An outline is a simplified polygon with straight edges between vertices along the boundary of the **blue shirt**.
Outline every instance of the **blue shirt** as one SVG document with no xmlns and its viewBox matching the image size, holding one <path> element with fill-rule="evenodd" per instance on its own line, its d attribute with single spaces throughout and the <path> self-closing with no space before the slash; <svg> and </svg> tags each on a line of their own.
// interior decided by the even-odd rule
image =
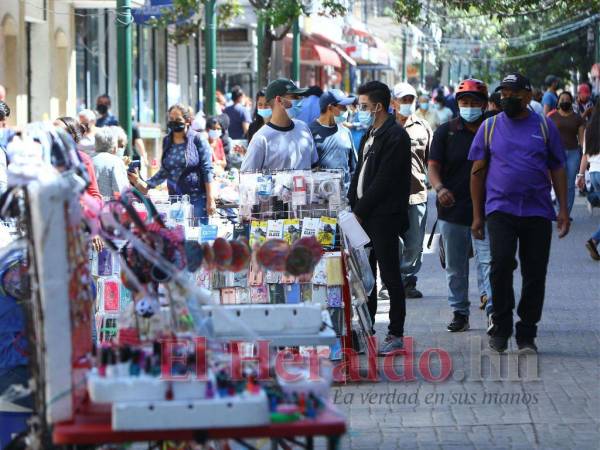
<svg viewBox="0 0 600 450">
<path fill-rule="evenodd" d="M 554 220 L 556 216 L 550 195 L 551 185 L 549 172 L 565 166 L 565 151 L 557 128 L 553 121 L 531 112 L 525 119 L 510 119 L 503 113 L 498 114 L 489 149 L 489 167 L 486 182 L 486 200 L 485 211 L 486 215 L 499 211 L 521 217 L 541 217 Z M 485 147 L 484 124 L 479 129 L 471 145 L 469 156 L 470 160 L 485 160 L 487 152 Z M 548 131 L 547 142 L 545 142 L 541 126 L 541 120 L 546 120 Z"/>
<path fill-rule="evenodd" d="M 119 124 L 116 118 L 112 114 L 108 113 L 105 117 L 99 117 L 96 121 L 96 126 L 98 127 L 111 126 L 118 126 Z"/>
<path fill-rule="evenodd" d="M 542 106 L 548 105 L 549 106 L 551 110 L 556 109 L 558 101 L 558 97 L 557 96 L 554 92 L 550 91 L 546 91 L 543 96 L 542 101 Z"/>
<path fill-rule="evenodd" d="M 313 138 L 317 148 L 318 158 L 318 166 L 328 169 L 343 169 L 345 174 L 345 183 L 348 184 L 357 164 L 357 157 L 351 133 L 348 129 L 340 125 L 328 126 L 324 126 L 316 120 L 309 125 Z"/>
<path fill-rule="evenodd" d="M 320 99 L 317 95 L 312 95 L 307 97 L 302 100 L 302 107 L 300 112 L 295 118 L 302 121 L 308 125 L 320 117 L 320 108 L 319 103 Z"/>
<path fill-rule="evenodd" d="M 242 105 L 237 103 L 226 108 L 223 112 L 229 117 L 230 121 L 228 132 L 231 139 L 244 139 L 245 135 L 242 124 L 247 122 L 248 126 L 252 121 L 251 116 L 249 110 Z"/>
</svg>

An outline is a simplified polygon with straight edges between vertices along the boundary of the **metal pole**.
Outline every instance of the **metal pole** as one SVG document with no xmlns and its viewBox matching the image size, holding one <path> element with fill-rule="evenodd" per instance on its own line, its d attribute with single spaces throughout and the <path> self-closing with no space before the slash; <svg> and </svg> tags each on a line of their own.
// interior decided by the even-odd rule
<svg viewBox="0 0 600 450">
<path fill-rule="evenodd" d="M 206 50 L 206 65 L 205 69 L 206 85 L 206 97 L 205 108 L 207 115 L 215 115 L 216 109 L 216 10 L 215 6 L 216 0 L 207 0 L 205 4 L 205 24 L 206 36 L 205 40 Z"/>
<path fill-rule="evenodd" d="M 425 44 L 422 40 L 421 43 L 421 52 L 420 73 L 420 82 L 421 88 L 424 88 L 425 82 Z"/>
<path fill-rule="evenodd" d="M 119 122 L 127 134 L 128 139 L 126 154 L 131 156 L 132 132 L 132 120 L 131 116 L 132 102 L 132 27 L 133 19 L 131 15 L 131 9 L 130 0 L 117 0 L 117 15 L 116 19 L 117 35 L 117 52 L 119 64 L 117 64 L 118 80 L 118 102 Z"/>
<path fill-rule="evenodd" d="M 299 84 L 300 80 L 300 37 L 299 16 L 293 21 L 293 34 L 292 57 L 292 71 L 291 76 L 292 80 Z"/>
<path fill-rule="evenodd" d="M 263 65 L 264 56 L 265 28 L 265 19 L 263 15 L 259 13 L 257 23 L 257 76 L 258 80 L 257 85 L 258 90 L 263 89 L 264 80 L 268 77 L 265 77 L 266 69 Z"/>
<path fill-rule="evenodd" d="M 407 54 L 406 56 L 407 48 L 407 33 L 405 28 L 403 35 L 402 50 L 402 81 L 405 82 L 407 81 Z"/>
</svg>

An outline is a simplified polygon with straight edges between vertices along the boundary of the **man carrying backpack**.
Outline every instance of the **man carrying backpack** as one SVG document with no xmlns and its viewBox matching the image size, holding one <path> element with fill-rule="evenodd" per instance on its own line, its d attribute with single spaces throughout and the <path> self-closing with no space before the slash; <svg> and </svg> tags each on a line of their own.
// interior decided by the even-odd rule
<svg viewBox="0 0 600 450">
<path fill-rule="evenodd" d="M 469 275 L 469 257 L 472 252 L 476 258 L 481 278 L 480 295 L 488 299 L 486 307 L 491 313 L 491 294 L 489 286 L 490 254 L 488 241 L 474 241 L 471 236 L 472 208 L 470 189 L 470 178 L 472 162 L 468 160 L 469 148 L 483 119 L 488 100 L 487 86 L 482 81 L 474 79 L 462 80 L 455 93 L 459 108 L 459 116 L 439 126 L 434 134 L 428 164 L 430 181 L 437 194 L 438 223 L 443 243 L 448 287 L 448 300 L 453 312 L 453 317 L 446 329 L 451 332 L 461 332 L 469 329 L 470 304 L 468 295 Z"/>
<path fill-rule="evenodd" d="M 559 239 L 569 232 L 569 216 L 567 208 L 567 191 L 565 167 L 565 153 L 555 123 L 527 109 L 533 93 L 528 78 L 516 73 L 505 76 L 498 89 L 501 93 L 503 112 L 487 120 L 479 129 L 470 150 L 469 159 L 473 161 L 471 180 L 471 191 L 473 202 L 473 234 L 476 239 L 484 238 L 484 222 L 489 232 L 491 255 L 491 287 L 494 297 L 492 308 L 492 327 L 488 330 L 490 348 L 499 352 L 506 350 L 513 328 L 513 311 L 515 304 L 513 285 L 513 273 L 516 267 L 515 260 L 518 244 L 523 284 L 517 313 L 521 319 L 516 325 L 516 342 L 520 352 L 537 353 L 535 339 L 544 301 L 546 276 L 552 232 L 551 221 L 557 220 Z M 560 211 L 557 218 L 549 195 L 552 182 L 560 204 Z"/>
</svg>

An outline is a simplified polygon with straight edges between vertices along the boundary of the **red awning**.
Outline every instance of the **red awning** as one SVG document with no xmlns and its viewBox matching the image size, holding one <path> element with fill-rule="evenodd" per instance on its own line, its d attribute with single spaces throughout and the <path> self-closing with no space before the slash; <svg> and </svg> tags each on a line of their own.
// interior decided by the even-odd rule
<svg viewBox="0 0 600 450">
<path fill-rule="evenodd" d="M 340 57 L 337 52 L 331 49 L 315 44 L 314 43 L 313 48 L 315 53 L 318 58 L 319 62 L 320 62 L 324 65 L 330 66 L 341 69 L 342 65 Z"/>
</svg>

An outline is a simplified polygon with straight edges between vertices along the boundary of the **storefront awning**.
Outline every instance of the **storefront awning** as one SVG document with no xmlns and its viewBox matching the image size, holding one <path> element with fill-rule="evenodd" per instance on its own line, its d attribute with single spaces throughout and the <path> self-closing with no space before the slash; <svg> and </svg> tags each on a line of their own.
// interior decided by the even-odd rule
<svg viewBox="0 0 600 450">
<path fill-rule="evenodd" d="M 313 44 L 313 49 L 319 61 L 322 65 L 326 65 L 338 68 L 342 67 L 341 59 L 337 52 L 331 49 L 322 46 L 317 44 Z"/>
<path fill-rule="evenodd" d="M 394 70 L 393 68 L 388 65 L 382 64 L 359 64 L 357 67 L 358 70 L 373 70 L 390 71 Z"/>
<path fill-rule="evenodd" d="M 344 51 L 343 49 L 336 45 L 334 45 L 333 48 L 338 55 L 349 65 L 352 66 L 356 66 L 357 62 Z"/>
</svg>

